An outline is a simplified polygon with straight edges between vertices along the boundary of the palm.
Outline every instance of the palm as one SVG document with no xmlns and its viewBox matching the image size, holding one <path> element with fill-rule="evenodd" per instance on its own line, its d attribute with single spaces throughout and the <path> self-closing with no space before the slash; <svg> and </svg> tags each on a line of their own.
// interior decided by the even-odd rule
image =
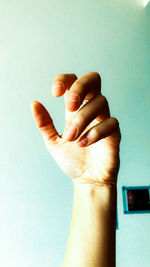
<svg viewBox="0 0 150 267">
<path fill-rule="evenodd" d="M 120 134 L 119 130 L 115 134 L 102 139 L 95 143 L 89 146 L 85 147 L 79 147 L 77 144 L 77 140 L 73 142 L 69 142 L 59 137 L 55 141 L 51 142 L 45 140 L 46 147 L 50 153 L 64 172 L 66 174 L 73 179 L 83 179 L 88 181 L 90 180 L 96 182 L 108 182 L 113 179 L 116 180 L 117 175 L 119 167 L 119 152 Z M 92 127 L 98 123 L 96 119 L 91 122 L 82 134 Z M 70 120 L 75 112 L 72 113 L 66 110 L 66 121 Z M 85 102 L 84 100 L 83 106 Z"/>
</svg>

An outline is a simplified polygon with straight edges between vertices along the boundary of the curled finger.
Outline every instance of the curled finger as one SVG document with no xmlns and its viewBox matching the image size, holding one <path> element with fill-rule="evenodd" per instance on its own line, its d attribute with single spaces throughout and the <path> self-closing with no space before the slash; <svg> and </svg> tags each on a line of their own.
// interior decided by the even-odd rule
<svg viewBox="0 0 150 267">
<path fill-rule="evenodd" d="M 106 137 L 111 135 L 118 130 L 119 130 L 119 123 L 117 119 L 113 117 L 110 117 L 108 118 L 100 123 L 99 123 L 94 126 L 78 139 L 77 144 L 82 147 L 88 146 L 95 143 L 100 140 Z"/>
</svg>

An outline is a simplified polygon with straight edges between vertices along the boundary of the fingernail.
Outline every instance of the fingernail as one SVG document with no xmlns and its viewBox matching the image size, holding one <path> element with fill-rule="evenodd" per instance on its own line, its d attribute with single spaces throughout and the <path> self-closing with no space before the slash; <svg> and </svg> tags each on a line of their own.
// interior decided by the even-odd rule
<svg viewBox="0 0 150 267">
<path fill-rule="evenodd" d="M 69 94 L 68 105 L 69 110 L 71 108 L 72 109 L 73 108 L 74 109 L 78 107 L 80 99 L 78 94 L 72 92 Z"/>
<path fill-rule="evenodd" d="M 60 89 L 64 89 L 64 85 L 65 86 L 63 82 L 61 81 L 55 81 L 52 85 L 52 91 L 54 94 L 54 90 L 53 89 L 59 90 Z"/>
<path fill-rule="evenodd" d="M 88 138 L 86 137 L 82 139 L 77 143 L 81 146 L 84 146 L 88 144 Z"/>
<path fill-rule="evenodd" d="M 77 127 L 73 126 L 75 125 L 70 125 L 64 132 L 62 137 L 67 140 L 69 141 L 73 141 L 75 139 L 77 132 Z"/>
</svg>

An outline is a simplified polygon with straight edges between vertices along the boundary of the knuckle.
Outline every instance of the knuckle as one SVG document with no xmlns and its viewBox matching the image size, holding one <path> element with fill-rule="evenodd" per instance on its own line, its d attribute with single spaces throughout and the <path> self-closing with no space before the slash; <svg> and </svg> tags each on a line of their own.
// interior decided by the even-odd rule
<svg viewBox="0 0 150 267">
<path fill-rule="evenodd" d="M 78 79 L 76 80 L 75 85 L 78 87 L 83 87 L 81 88 L 86 89 L 87 87 L 87 85 L 90 81 L 89 76 L 94 76 L 95 79 L 98 80 L 99 83 L 101 83 L 101 78 L 99 73 L 97 72 L 91 72 L 87 73 L 86 75 L 84 75 Z"/>
<path fill-rule="evenodd" d="M 87 117 L 85 110 L 84 113 L 82 111 L 79 115 L 82 121 L 84 121 L 88 119 L 88 115 Z"/>
<path fill-rule="evenodd" d="M 52 119 L 49 120 L 44 122 L 42 121 L 41 120 L 38 124 L 38 128 L 42 130 L 47 130 L 52 123 L 53 123 Z"/>
<path fill-rule="evenodd" d="M 98 72 L 94 72 L 94 74 L 97 80 L 98 79 L 100 81 L 101 81 L 101 77 L 99 73 Z"/>
<path fill-rule="evenodd" d="M 100 74 L 97 72 L 89 72 L 90 75 L 94 75 L 96 79 L 101 80 Z"/>
<path fill-rule="evenodd" d="M 70 74 L 75 78 L 76 81 L 77 77 L 74 73 Z"/>
<path fill-rule="evenodd" d="M 87 79 L 81 79 L 83 80 L 78 79 L 77 81 L 76 79 L 75 85 L 78 89 L 80 87 L 84 88 L 86 85 Z"/>
<path fill-rule="evenodd" d="M 105 106 L 108 106 L 108 101 L 104 95 L 101 95 L 101 99 L 104 103 Z"/>
<path fill-rule="evenodd" d="M 85 111 L 84 113 L 82 112 L 81 111 L 75 119 L 76 123 L 79 125 L 85 122 L 86 120 L 87 122 L 87 117 Z"/>
<path fill-rule="evenodd" d="M 119 128 L 119 123 L 118 119 L 114 118 L 116 117 L 111 117 L 112 122 L 115 127 L 118 128 Z"/>
</svg>

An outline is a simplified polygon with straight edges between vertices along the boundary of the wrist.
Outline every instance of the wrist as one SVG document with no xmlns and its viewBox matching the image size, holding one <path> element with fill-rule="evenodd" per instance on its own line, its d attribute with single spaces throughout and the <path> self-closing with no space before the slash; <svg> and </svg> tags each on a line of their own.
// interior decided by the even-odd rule
<svg viewBox="0 0 150 267">
<path fill-rule="evenodd" d="M 86 203 L 85 206 L 88 203 L 97 206 L 106 207 L 112 209 L 116 209 L 117 201 L 117 183 L 116 185 L 108 184 L 96 184 L 78 183 L 73 183 L 74 189 L 74 195 L 76 199 L 80 199 L 80 203 Z"/>
</svg>

